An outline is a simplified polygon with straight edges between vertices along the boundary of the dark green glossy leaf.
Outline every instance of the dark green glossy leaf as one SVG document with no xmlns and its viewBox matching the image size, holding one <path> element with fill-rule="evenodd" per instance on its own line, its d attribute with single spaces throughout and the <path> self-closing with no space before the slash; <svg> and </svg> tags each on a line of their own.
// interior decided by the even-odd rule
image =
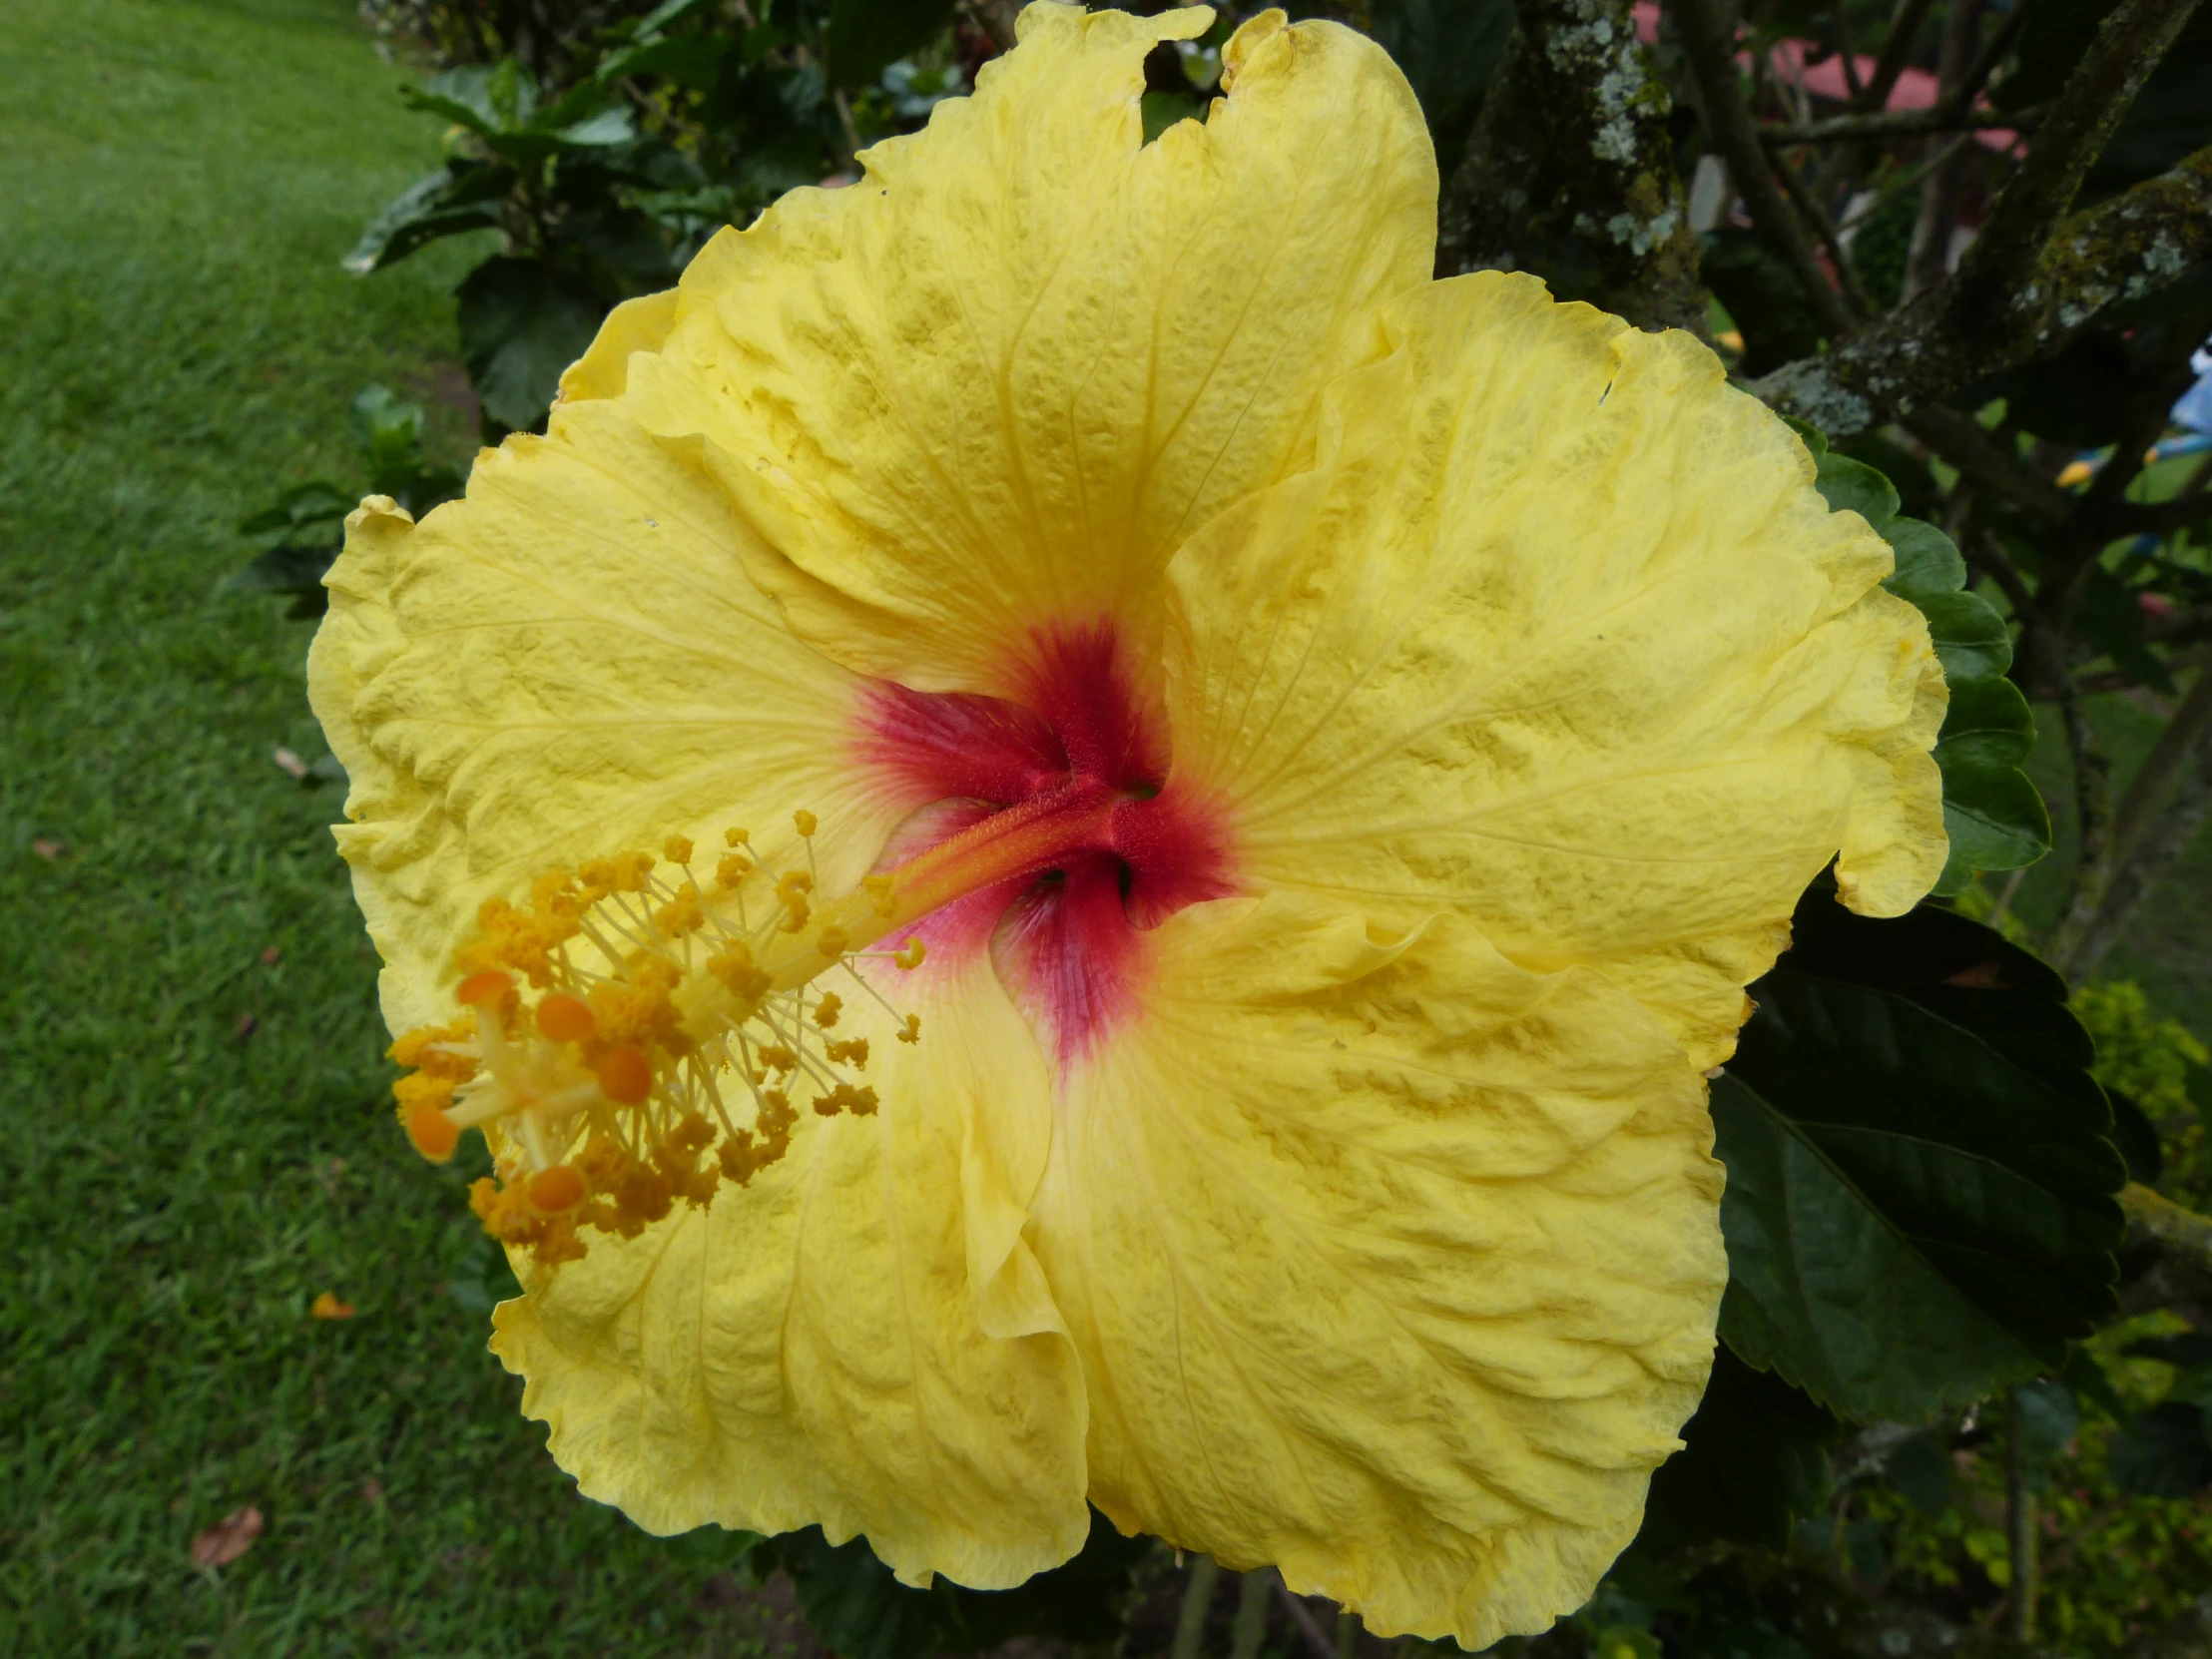
<svg viewBox="0 0 2212 1659">
<path fill-rule="evenodd" d="M 1856 510 L 1879 532 L 1897 514 L 1900 504 L 1898 492 L 1885 475 L 1870 465 L 1830 452 L 1817 456 L 1818 473 L 1816 486 L 1833 511 Z"/>
<path fill-rule="evenodd" d="M 459 329 L 464 361 L 484 412 L 500 425 L 517 430 L 533 429 L 545 416 L 562 372 L 586 350 L 609 306 L 575 280 L 527 258 L 499 257 L 476 268 L 457 289 Z"/>
<path fill-rule="evenodd" d="M 2033 783 L 2014 768 L 2006 771 L 1971 770 L 1944 774 L 1944 823 L 1950 845 L 1949 859 L 1935 891 L 1943 895 L 1963 890 L 1975 870 L 2013 870 L 2035 862 L 2049 850 L 2051 838 L 2047 809 Z"/>
<path fill-rule="evenodd" d="M 849 91 L 872 83 L 887 65 L 923 45 L 950 22 L 954 9 L 951 0 L 831 0 L 826 43 L 830 83 Z"/>
<path fill-rule="evenodd" d="M 2034 739 L 2032 716 L 2023 696 L 2010 681 L 1997 678 L 1973 678 L 1954 683 L 1935 757 L 1946 772 L 1975 770 L 1998 771 L 2014 768 L 2030 754 Z"/>
<path fill-rule="evenodd" d="M 340 262 L 342 269 L 359 276 L 391 265 L 429 243 L 450 236 L 499 227 L 501 201 L 515 180 L 510 169 L 457 160 L 422 179 L 382 209 L 367 225 L 352 250 Z"/>
<path fill-rule="evenodd" d="M 1711 1382 L 1695 1415 L 1681 1431 L 1686 1445 L 1654 1473 L 1637 1547 L 1664 1550 L 1723 1540 L 1779 1548 L 1787 1544 L 1793 1522 L 1825 1504 L 1830 1484 L 1829 1449 L 1842 1430 L 1834 1415 L 1780 1378 L 1752 1369 L 1724 1346 L 1717 1351 Z"/>
<path fill-rule="evenodd" d="M 1964 588 L 1966 573 L 1964 562 L 1951 540 L 1934 525 L 1912 517 L 1894 517 L 1881 531 L 1892 545 L 1898 568 L 1883 584 L 1892 592 L 1915 598 L 1952 593 Z"/>
<path fill-rule="evenodd" d="M 1938 592 L 1922 590 L 1908 596 L 1928 620 L 1932 640 L 1945 675 L 1955 692 L 1966 681 L 1993 681 L 1999 684 L 2013 657 L 2009 626 L 1980 596 L 1966 591 Z"/>
<path fill-rule="evenodd" d="M 2086 1038 L 2074 1050 L 2083 1065 L 2053 1065 L 2053 1044 L 2020 1036 L 2025 1027 L 2073 1024 L 2045 969 L 2019 972 L 2023 952 L 1960 916 L 1907 926 L 1849 916 L 1825 891 L 1811 892 L 1801 907 L 1795 947 L 1750 993 L 1758 1008 L 1713 1095 L 1718 1151 L 1730 1170 L 1722 1216 L 1732 1269 L 1720 1329 L 1746 1362 L 1776 1372 L 1846 1418 L 1916 1418 L 2064 1362 L 2067 1345 L 2110 1309 L 2123 1168 L 2106 1137 L 2110 1117 L 2085 1072 Z M 1968 955 L 1947 980 L 1931 978 L 1932 966 Z"/>
</svg>

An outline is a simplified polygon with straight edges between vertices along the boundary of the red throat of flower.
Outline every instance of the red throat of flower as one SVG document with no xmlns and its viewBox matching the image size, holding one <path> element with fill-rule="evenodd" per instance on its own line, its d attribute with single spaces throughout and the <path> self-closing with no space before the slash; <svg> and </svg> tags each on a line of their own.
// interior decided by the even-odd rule
<svg viewBox="0 0 2212 1659">
<path fill-rule="evenodd" d="M 1228 838 L 1222 816 L 1173 779 L 1163 721 L 1139 694 L 1113 625 L 1101 622 L 1037 632 L 1029 643 L 1016 701 L 968 694 L 925 694 L 887 683 L 873 691 L 863 709 L 862 757 L 916 813 L 886 857 L 909 890 L 941 878 L 945 899 L 919 928 L 933 959 L 955 959 L 986 947 L 1007 987 L 1044 1026 L 1063 1061 L 1081 1057 L 1134 1010 L 1146 967 L 1145 932 L 1187 904 L 1230 894 Z"/>
</svg>

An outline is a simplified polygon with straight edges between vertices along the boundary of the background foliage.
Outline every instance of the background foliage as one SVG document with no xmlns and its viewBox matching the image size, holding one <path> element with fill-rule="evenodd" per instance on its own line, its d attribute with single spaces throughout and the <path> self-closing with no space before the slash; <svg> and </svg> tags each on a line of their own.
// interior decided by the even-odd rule
<svg viewBox="0 0 2212 1659">
<path fill-rule="evenodd" d="M 878 1659 L 1036 1642 L 1132 1653 L 1383 1652 L 1330 1607 L 1097 1528 L 1078 1560 L 1015 1593 L 899 1588 L 857 1541 L 645 1536 L 566 1489 L 480 1341 L 505 1270 L 455 1200 L 466 1169 L 428 1180 L 389 1134 L 368 954 L 324 837 L 335 779 L 300 700 L 299 652 L 343 511 L 367 488 L 425 510 L 454 492 L 468 439 L 541 423 L 559 373 L 614 302 L 665 285 L 705 238 L 796 184 L 844 178 L 867 141 L 916 126 L 1010 38 L 1010 7 L 911 0 L 370 0 L 384 65 L 324 0 L 38 0 L 0 41 L 1 321 L 27 371 L 0 380 L 0 555 L 6 571 L 0 915 L 9 946 L 0 1235 L 22 1272 L 0 1282 L 0 1624 L 27 1653 L 791 1651 Z M 1803 432 L 1832 503 L 1862 511 L 1899 550 L 1894 589 L 1928 614 L 1954 688 L 1939 758 L 1957 856 L 1938 902 L 1893 924 L 1857 921 L 1817 887 L 1714 1096 L 1733 1276 L 1712 1389 L 1655 1486 L 1645 1532 L 1588 1607 L 1527 1647 L 1636 1656 L 2200 1651 L 2208 1645 L 2212 1246 L 2205 993 L 2212 618 L 2204 454 L 2171 414 L 2212 313 L 2211 194 L 2184 191 L 2212 141 L 2212 26 L 2171 0 L 1881 0 L 1667 8 L 1646 51 L 1616 0 L 1382 0 L 1330 9 L 1393 49 L 1427 111 L 1446 176 L 1442 271 L 1511 264 L 1644 322 L 1695 325 Z M 1146 131 L 1205 112 L 1231 19 L 1147 64 Z M 2113 221 L 2065 221 L 2079 268 L 2041 255 L 2054 226 L 2136 188 L 2168 240 L 2159 264 L 2105 240 Z M 2031 270 L 2074 298 L 2022 333 L 2015 277 Z M 1592 159 L 1594 116 L 1627 120 L 1621 153 Z M 1972 124 L 2001 121 L 2031 144 L 1980 143 Z M 2009 246 L 2006 271 L 1957 254 Z"/>
</svg>

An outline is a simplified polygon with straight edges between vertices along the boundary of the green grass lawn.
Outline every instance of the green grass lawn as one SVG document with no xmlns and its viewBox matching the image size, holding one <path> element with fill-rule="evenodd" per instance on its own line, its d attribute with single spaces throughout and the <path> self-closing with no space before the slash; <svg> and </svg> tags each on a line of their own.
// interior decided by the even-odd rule
<svg viewBox="0 0 2212 1659">
<path fill-rule="evenodd" d="M 12 1655 L 740 1653 L 766 1645 L 759 1606 L 730 1593 L 731 1540 L 714 1532 L 661 1542 L 575 1494 L 516 1409 L 519 1388 L 484 1351 L 489 1302 L 511 1281 L 461 1202 L 468 1169 L 430 1170 L 407 1152 L 390 1119 L 370 951 L 327 837 L 338 792 L 294 784 L 271 753 L 323 754 L 302 693 L 306 626 L 219 583 L 244 557 L 231 526 L 289 480 L 351 476 L 342 411 L 357 386 L 450 384 L 452 248 L 361 283 L 335 266 L 367 215 L 435 159 L 435 128 L 403 111 L 347 0 L 11 0 L 0 37 L 0 1650 Z M 2113 963 L 2208 1029 L 2209 851 L 2151 907 L 2140 946 Z M 268 1523 L 249 1552 L 218 1572 L 191 1564 L 193 1536 L 248 1504 Z M 357 1308 L 343 1323 L 308 1317 L 323 1290 Z M 457 451 L 466 418 L 448 407 L 438 430 Z M 2114 706 L 2114 734 L 2140 750 L 2130 711 Z"/>
<path fill-rule="evenodd" d="M 243 556 L 230 527 L 288 480 L 353 474 L 343 410 L 359 384 L 450 382 L 452 261 L 425 260 L 361 282 L 336 268 L 366 215 L 436 160 L 436 127 L 405 112 L 346 0 L 11 0 L 0 28 L 0 1651 L 10 1655 L 730 1653 L 758 1647 L 751 1607 L 729 1605 L 726 1536 L 657 1541 L 573 1492 L 517 1410 L 519 1387 L 484 1350 L 489 1302 L 511 1280 L 462 1205 L 463 1170 L 432 1171 L 407 1152 L 390 1118 L 369 948 L 328 840 L 339 792 L 298 786 L 271 761 L 276 746 L 322 755 L 301 682 L 308 629 L 266 599 L 218 589 Z M 268 1525 L 246 1556 L 218 1573 L 192 1566 L 193 1535 L 246 1504 Z M 358 1308 L 343 1324 L 307 1317 L 325 1289 Z"/>
</svg>

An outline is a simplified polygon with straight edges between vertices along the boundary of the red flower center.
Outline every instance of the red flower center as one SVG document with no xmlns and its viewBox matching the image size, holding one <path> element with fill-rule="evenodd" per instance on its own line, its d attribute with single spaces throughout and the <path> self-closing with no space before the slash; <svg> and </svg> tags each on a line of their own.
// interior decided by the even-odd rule
<svg viewBox="0 0 2212 1659">
<path fill-rule="evenodd" d="M 1042 631 L 1033 636 L 1016 701 L 969 694 L 926 694 L 885 682 L 872 692 L 865 709 L 861 757 L 914 812 L 884 854 L 897 864 L 1000 816 L 1062 829 L 1039 835 L 1022 868 L 943 905 L 919 929 L 933 959 L 954 959 L 986 947 L 1004 983 L 1033 1018 L 1043 1021 L 1062 1060 L 1081 1057 L 1135 1008 L 1146 959 L 1144 933 L 1188 903 L 1229 895 L 1227 836 L 1220 817 L 1174 781 L 1163 722 L 1136 692 L 1111 622 Z"/>
</svg>

